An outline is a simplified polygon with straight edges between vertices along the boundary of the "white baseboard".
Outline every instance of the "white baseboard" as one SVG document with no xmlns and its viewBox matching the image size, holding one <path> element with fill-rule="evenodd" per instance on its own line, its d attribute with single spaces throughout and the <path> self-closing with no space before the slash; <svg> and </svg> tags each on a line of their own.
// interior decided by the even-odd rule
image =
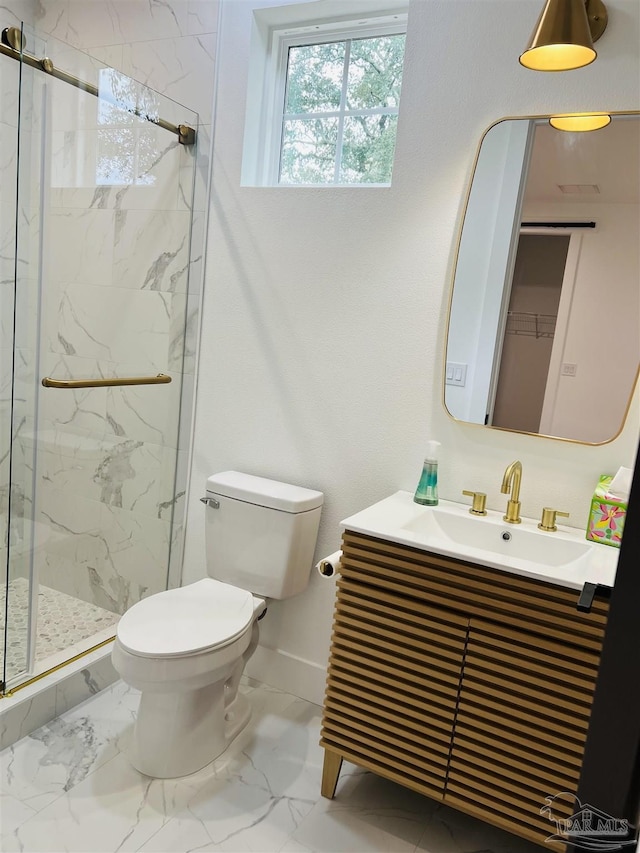
<svg viewBox="0 0 640 853">
<path fill-rule="evenodd" d="M 274 687 L 316 704 L 323 705 L 324 699 L 326 676 L 326 667 L 295 656 L 281 650 L 258 646 L 245 667 L 245 674 L 250 677 Z"/>
</svg>

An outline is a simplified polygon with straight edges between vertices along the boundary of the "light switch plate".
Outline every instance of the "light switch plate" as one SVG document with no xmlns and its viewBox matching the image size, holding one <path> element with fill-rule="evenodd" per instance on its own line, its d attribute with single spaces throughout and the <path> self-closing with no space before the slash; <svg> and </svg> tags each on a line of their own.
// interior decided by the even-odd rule
<svg viewBox="0 0 640 853">
<path fill-rule="evenodd" d="M 573 363 L 563 363 L 561 367 L 561 375 L 574 377 L 577 373 L 577 364 Z"/>
<path fill-rule="evenodd" d="M 445 381 L 447 385 L 451 385 L 460 387 L 464 387 L 466 382 L 467 364 L 464 363 L 448 362 L 446 364 L 446 377 Z"/>
</svg>

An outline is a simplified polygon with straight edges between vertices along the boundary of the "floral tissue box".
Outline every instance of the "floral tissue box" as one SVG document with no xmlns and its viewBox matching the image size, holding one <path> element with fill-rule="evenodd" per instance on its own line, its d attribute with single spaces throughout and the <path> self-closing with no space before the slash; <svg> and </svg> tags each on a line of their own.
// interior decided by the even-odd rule
<svg viewBox="0 0 640 853">
<path fill-rule="evenodd" d="M 611 483 L 613 476 L 601 475 L 592 499 L 586 537 L 587 539 L 620 548 L 627 507 L 627 501 L 609 495 L 607 490 Z"/>
</svg>

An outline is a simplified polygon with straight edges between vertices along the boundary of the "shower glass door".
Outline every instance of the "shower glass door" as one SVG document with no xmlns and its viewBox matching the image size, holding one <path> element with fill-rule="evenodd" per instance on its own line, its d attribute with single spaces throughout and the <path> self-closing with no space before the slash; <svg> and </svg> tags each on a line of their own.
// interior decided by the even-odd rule
<svg viewBox="0 0 640 853">
<path fill-rule="evenodd" d="M 2 626 L 0 633 L 0 650 L 2 665 L 0 680 L 5 680 L 6 642 L 6 600 L 8 576 L 8 515 L 10 472 L 12 372 L 13 346 L 13 316 L 15 257 L 15 199 L 17 140 L 17 102 L 19 87 L 19 74 L 16 63 L 0 61 L 0 150 L 2 154 L 0 161 L 0 562 L 0 619 Z"/>
<path fill-rule="evenodd" d="M 119 615 L 143 597 L 167 588 L 171 543 L 175 537 L 176 475 L 186 321 L 195 147 L 179 126 L 197 128 L 197 114 L 75 49 L 25 28 L 25 53 L 47 58 L 48 73 L 25 61 L 22 65 L 18 184 L 17 241 L 20 268 L 16 283 L 16 368 L 13 381 L 22 389 L 15 407 L 11 455 L 22 467 L 21 490 L 10 511 L 30 533 L 24 536 L 24 563 L 9 575 L 8 633 L 19 624 L 24 648 L 21 661 L 7 668 L 6 681 L 43 671 L 112 637 Z M 23 621 L 16 603 L 21 589 L 32 607 Z"/>
<path fill-rule="evenodd" d="M 22 62 L 2 57 L 0 87 L 2 102 L 0 130 L 2 158 L 0 230 L 0 288 L 0 513 L 2 536 L 3 599 L 1 616 L 3 625 L 2 683 L 11 684 L 19 674 L 28 671 L 31 636 L 32 593 L 33 493 L 34 452 L 22 444 L 21 438 L 29 421 L 33 421 L 36 402 L 35 379 L 36 364 L 32 346 L 28 344 L 29 306 L 34 283 L 27 279 L 34 268 L 34 257 L 29 255 L 34 228 L 38 229 L 37 220 L 18 228 L 20 217 L 28 212 L 21 204 L 19 188 L 27 185 L 29 177 L 25 170 L 26 162 L 20 160 L 20 139 L 22 134 L 24 152 L 31 143 L 33 134 L 24 133 L 25 115 L 31 111 L 33 93 L 30 89 L 30 81 L 24 77 Z M 21 33 L 15 30 L 16 44 L 20 45 Z"/>
</svg>

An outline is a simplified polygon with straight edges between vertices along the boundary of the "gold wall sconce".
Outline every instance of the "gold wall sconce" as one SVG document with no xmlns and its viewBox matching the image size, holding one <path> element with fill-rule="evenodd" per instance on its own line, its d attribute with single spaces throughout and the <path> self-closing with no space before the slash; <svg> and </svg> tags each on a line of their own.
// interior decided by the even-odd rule
<svg viewBox="0 0 640 853">
<path fill-rule="evenodd" d="M 571 70 L 583 67 L 594 61 L 597 55 L 593 45 L 606 29 L 608 18 L 607 10 L 602 0 L 546 0 L 545 6 L 531 37 L 528 47 L 519 58 L 520 63 L 529 69 L 541 71 L 560 71 Z"/>
</svg>

